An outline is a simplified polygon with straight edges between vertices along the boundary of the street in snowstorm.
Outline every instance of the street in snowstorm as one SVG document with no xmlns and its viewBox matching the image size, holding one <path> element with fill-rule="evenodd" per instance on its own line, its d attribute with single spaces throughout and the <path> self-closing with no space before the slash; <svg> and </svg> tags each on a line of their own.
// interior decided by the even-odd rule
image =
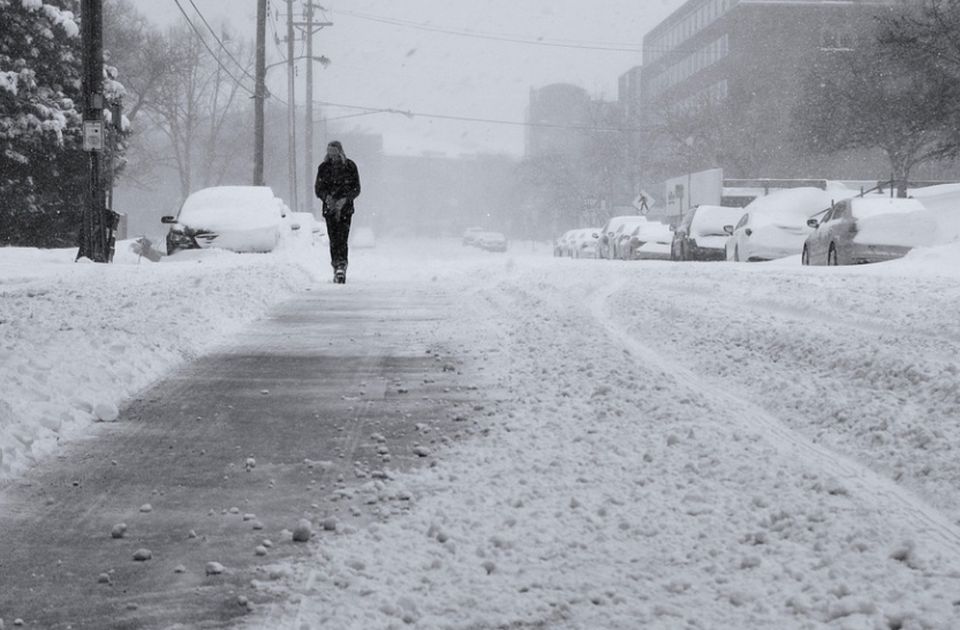
<svg viewBox="0 0 960 630">
<path fill-rule="evenodd" d="M 57 630 L 685 629 L 953 630 L 960 628 L 960 104 L 960 4 L 950 1 L 605 0 L 590 7 L 567 0 L 321 4 L 301 0 L 0 0 L 0 627 Z"/>
</svg>

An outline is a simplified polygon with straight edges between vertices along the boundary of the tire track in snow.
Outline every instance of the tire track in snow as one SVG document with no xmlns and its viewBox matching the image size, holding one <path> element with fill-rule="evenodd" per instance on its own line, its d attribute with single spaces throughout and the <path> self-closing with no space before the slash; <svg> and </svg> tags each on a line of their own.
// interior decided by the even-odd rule
<svg viewBox="0 0 960 630">
<path fill-rule="evenodd" d="M 925 534 L 936 537 L 942 545 L 942 549 L 960 558 L 960 530 L 945 515 L 894 482 L 868 468 L 830 450 L 815 444 L 787 427 L 777 418 L 756 404 L 727 390 L 714 386 L 691 370 L 653 350 L 630 334 L 627 329 L 616 322 L 609 308 L 609 299 L 626 285 L 626 281 L 618 281 L 595 291 L 586 306 L 603 331 L 624 344 L 630 352 L 634 361 L 642 362 L 646 367 L 658 370 L 681 387 L 700 394 L 715 407 L 718 415 L 740 423 L 766 437 L 770 444 L 784 455 L 799 458 L 814 469 L 830 474 L 851 484 L 861 496 L 871 497 L 875 504 L 883 505 L 888 513 L 896 514 L 901 520 L 913 524 L 917 534 Z"/>
</svg>

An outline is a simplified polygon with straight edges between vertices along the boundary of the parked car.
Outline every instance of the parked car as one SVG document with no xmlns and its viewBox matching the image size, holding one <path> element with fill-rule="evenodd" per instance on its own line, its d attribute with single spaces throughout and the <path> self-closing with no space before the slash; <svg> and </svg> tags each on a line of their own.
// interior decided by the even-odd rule
<svg viewBox="0 0 960 630">
<path fill-rule="evenodd" d="M 496 232 L 482 232 L 476 236 L 476 243 L 478 247 L 484 250 L 492 252 L 506 252 L 508 248 L 508 242 L 506 238 L 502 233 Z"/>
<path fill-rule="evenodd" d="M 646 222 L 646 218 L 642 216 L 630 216 L 619 224 L 611 240 L 611 257 L 614 259 L 624 260 L 626 257 L 625 253 L 630 241 L 632 233 L 636 230 L 637 227 Z"/>
<path fill-rule="evenodd" d="M 726 241 L 729 236 L 723 227 L 727 225 L 737 225 L 744 213 L 744 209 L 718 206 L 701 205 L 689 211 L 674 231 L 671 246 L 671 259 L 678 261 L 720 261 L 726 258 Z"/>
<path fill-rule="evenodd" d="M 569 243 L 570 256 L 574 258 L 585 258 L 592 259 L 597 257 L 597 246 L 599 239 L 599 228 L 583 228 L 585 229 L 576 230 Z"/>
<path fill-rule="evenodd" d="M 806 237 L 814 230 L 806 222 L 829 206 L 836 197 L 836 192 L 827 192 L 818 188 L 797 188 L 779 191 L 766 196 L 759 197 L 745 208 L 745 213 L 737 224 L 724 226 L 725 231 L 730 235 L 726 242 L 726 259 L 732 261 L 758 262 L 778 259 L 801 254 Z"/>
<path fill-rule="evenodd" d="M 476 237 L 480 234 L 484 232 L 484 229 L 480 227 L 469 227 L 464 233 L 462 242 L 464 246 L 477 246 Z"/>
<path fill-rule="evenodd" d="M 568 230 L 557 239 L 554 244 L 554 257 L 562 257 L 569 256 L 571 251 L 570 248 L 571 240 L 578 231 L 579 230 Z"/>
<path fill-rule="evenodd" d="M 180 250 L 192 249 L 219 248 L 239 252 L 270 252 L 276 247 L 280 237 L 281 221 L 286 216 L 287 208 L 269 187 L 239 186 L 223 186 L 203 189 L 191 194 L 183 203 L 176 216 L 164 216 L 160 221 L 171 226 L 166 238 L 168 255 Z"/>
<path fill-rule="evenodd" d="M 672 235 L 667 225 L 657 222 L 649 221 L 645 219 L 638 224 L 630 234 L 629 239 L 623 249 L 623 260 L 669 260 L 671 256 L 671 247 Z"/>
<path fill-rule="evenodd" d="M 635 215 L 627 215 L 614 217 L 608 220 L 604 227 L 599 231 L 596 251 L 597 249 L 597 258 L 606 259 L 613 259 L 617 257 L 615 247 L 615 241 L 624 224 L 641 218 Z"/>
<path fill-rule="evenodd" d="M 312 244 L 324 244 L 327 242 L 326 225 L 317 220 L 313 213 L 309 212 L 291 212 L 287 214 L 286 224 L 294 238 L 302 242 L 308 242 Z"/>
<path fill-rule="evenodd" d="M 836 203 L 826 211 L 821 219 L 813 218 L 809 220 L 809 226 L 814 229 L 803 244 L 802 261 L 804 265 L 845 265 L 881 262 L 902 257 L 915 247 L 933 244 L 936 238 L 937 228 L 936 217 L 917 199 L 866 198 L 857 197 Z"/>
</svg>

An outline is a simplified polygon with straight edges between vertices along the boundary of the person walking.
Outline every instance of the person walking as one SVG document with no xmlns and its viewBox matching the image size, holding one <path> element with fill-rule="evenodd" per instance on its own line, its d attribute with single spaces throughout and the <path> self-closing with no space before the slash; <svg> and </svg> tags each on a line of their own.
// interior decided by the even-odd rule
<svg viewBox="0 0 960 630">
<path fill-rule="evenodd" d="M 323 201 L 323 215 L 326 222 L 330 244 L 331 263 L 334 270 L 334 282 L 340 284 L 346 283 L 346 271 L 348 264 L 348 242 L 354 207 L 354 200 L 360 195 L 361 189 L 359 174 L 356 164 L 347 158 L 342 145 L 338 140 L 328 143 L 326 159 L 319 165 L 315 185 L 315 195 Z"/>
</svg>

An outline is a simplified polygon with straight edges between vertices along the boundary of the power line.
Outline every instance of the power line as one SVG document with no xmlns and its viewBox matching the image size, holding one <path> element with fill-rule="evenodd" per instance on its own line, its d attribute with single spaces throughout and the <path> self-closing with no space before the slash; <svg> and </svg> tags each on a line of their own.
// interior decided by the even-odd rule
<svg viewBox="0 0 960 630">
<path fill-rule="evenodd" d="M 631 47 L 620 44 L 603 44 L 584 42 L 577 43 L 516 36 L 502 34 L 478 32 L 446 28 L 400 19 L 342 10 L 332 10 L 331 12 L 358 19 L 413 29 L 479 39 L 551 47 L 622 52 L 642 53 L 642 48 L 635 46 Z"/>
<path fill-rule="evenodd" d="M 535 122 L 526 122 L 432 113 L 428 113 L 392 108 L 379 108 L 337 103 L 326 101 L 317 101 L 317 105 L 354 110 L 358 110 L 369 114 L 382 113 L 400 114 L 410 118 L 418 117 L 424 118 L 514 126 L 541 128 L 550 128 L 580 131 L 618 132 L 642 132 L 640 128 L 580 125 L 573 125 L 557 123 Z"/>
<path fill-rule="evenodd" d="M 535 38 L 496 33 L 453 29 L 403 19 L 342 10 L 329 10 L 333 13 L 364 20 L 396 26 L 452 35 L 530 45 L 604 51 L 639 53 L 645 54 L 656 53 L 667 55 L 673 53 L 683 53 L 690 54 L 704 52 L 702 48 L 634 45 L 627 43 Z"/>
<path fill-rule="evenodd" d="M 247 77 L 256 81 L 256 78 L 238 61 L 213 29 L 208 21 L 197 6 L 194 0 L 189 0 L 191 5 L 206 27 L 220 47 L 227 55 Z"/>
<path fill-rule="evenodd" d="M 187 13 L 184 9 L 179 0 L 174 0 L 176 5 L 191 28 L 197 36 L 201 43 L 222 70 L 241 88 L 247 92 L 252 96 L 256 97 L 256 93 L 243 84 L 242 80 L 237 78 L 222 62 L 203 37 L 200 31 L 192 21 Z"/>
</svg>

